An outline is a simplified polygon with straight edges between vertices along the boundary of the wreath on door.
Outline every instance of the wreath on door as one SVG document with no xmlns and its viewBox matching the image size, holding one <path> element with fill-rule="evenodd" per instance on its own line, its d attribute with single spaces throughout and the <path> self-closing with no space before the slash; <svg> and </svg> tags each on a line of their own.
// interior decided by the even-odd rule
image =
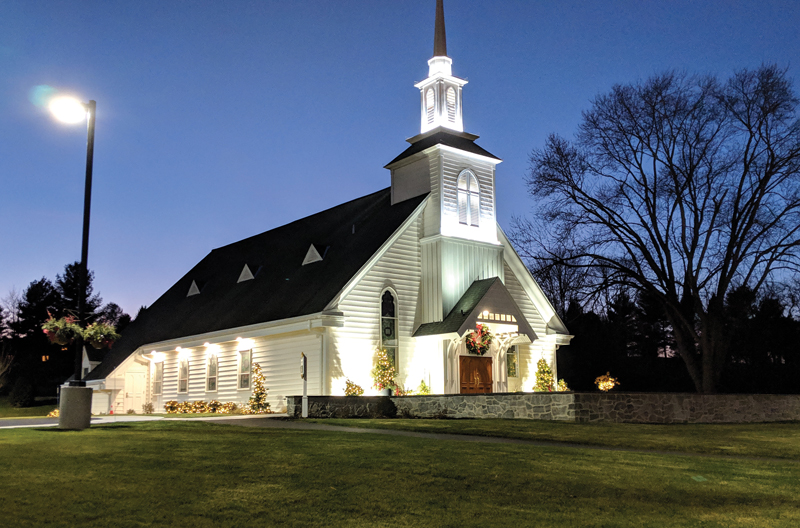
<svg viewBox="0 0 800 528">
<path fill-rule="evenodd" d="M 480 355 L 484 355 L 489 349 L 493 339 L 493 335 L 489 330 L 488 326 L 481 324 L 477 324 L 475 331 L 471 332 L 466 338 L 466 346 L 469 353 Z"/>
</svg>

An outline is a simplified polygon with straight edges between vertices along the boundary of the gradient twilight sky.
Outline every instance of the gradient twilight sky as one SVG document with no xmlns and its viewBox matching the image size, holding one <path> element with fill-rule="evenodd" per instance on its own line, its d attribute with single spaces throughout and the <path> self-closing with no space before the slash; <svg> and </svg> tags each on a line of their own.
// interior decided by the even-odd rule
<svg viewBox="0 0 800 528">
<path fill-rule="evenodd" d="M 408 146 L 404 140 L 419 133 L 419 93 L 413 83 L 426 77 L 433 44 L 435 0 L 371 1 L 54 1 L 2 0 L 0 10 L 0 297 L 43 276 L 54 279 L 66 263 L 80 259 L 86 125 L 61 125 L 30 101 L 33 87 L 47 85 L 98 103 L 89 266 L 96 273 L 95 290 L 133 315 L 140 305 L 149 305 L 213 249 L 389 186 L 389 172 L 382 167 Z M 445 0 L 447 43 L 455 75 L 470 81 L 464 89 L 464 130 L 481 136 L 477 143 L 504 160 L 496 175 L 498 221 L 508 230 L 511 216 L 531 211 L 523 181 L 531 149 L 541 147 L 550 132 L 571 136 L 590 100 L 616 83 L 632 82 L 669 69 L 729 76 L 734 70 L 775 61 L 800 84 L 800 3 L 796 1 L 525 1 Z"/>
</svg>

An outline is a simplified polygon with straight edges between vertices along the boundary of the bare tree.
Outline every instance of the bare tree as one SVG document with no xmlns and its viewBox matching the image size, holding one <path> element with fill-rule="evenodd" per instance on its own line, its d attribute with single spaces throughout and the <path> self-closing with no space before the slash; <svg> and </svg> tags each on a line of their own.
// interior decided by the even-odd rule
<svg viewBox="0 0 800 528">
<path fill-rule="evenodd" d="M 609 94 L 598 96 L 585 114 L 574 142 L 551 135 L 543 149 L 532 152 L 528 190 L 537 201 L 541 219 L 550 225 L 548 248 L 567 240 L 563 264 L 588 269 L 587 277 L 602 286 L 621 285 L 645 292 L 661 303 L 673 329 L 676 345 L 699 392 L 716 393 L 723 365 L 731 347 L 724 314 L 725 294 L 740 284 L 754 289 L 798 270 L 800 262 L 800 130 L 796 114 L 798 103 L 785 71 L 771 65 L 738 72 L 725 82 L 667 72 L 639 84 L 615 86 Z"/>
<path fill-rule="evenodd" d="M 0 299 L 0 310 L 3 314 L 4 319 L 6 326 L 10 329 L 12 325 L 18 322 L 20 317 L 20 309 L 23 299 L 22 293 L 15 288 L 12 287 L 6 295 Z"/>
</svg>

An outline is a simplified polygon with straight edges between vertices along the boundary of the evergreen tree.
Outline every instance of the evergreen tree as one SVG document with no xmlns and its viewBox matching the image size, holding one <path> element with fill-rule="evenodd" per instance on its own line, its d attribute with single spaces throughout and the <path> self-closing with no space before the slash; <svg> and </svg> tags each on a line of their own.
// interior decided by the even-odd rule
<svg viewBox="0 0 800 528">
<path fill-rule="evenodd" d="M 537 363 L 536 379 L 536 383 L 533 390 L 536 392 L 551 392 L 554 390 L 555 380 L 552 370 L 548 364 L 544 359 L 540 359 Z"/>
<path fill-rule="evenodd" d="M 379 350 L 376 363 L 371 373 L 374 381 L 373 387 L 379 390 L 389 389 L 393 389 L 396 387 L 395 376 L 395 369 L 385 350 Z"/>
<path fill-rule="evenodd" d="M 56 288 L 61 298 L 60 315 L 73 315 L 78 316 L 78 308 L 80 293 L 80 283 L 81 267 L 79 262 L 75 262 L 65 266 L 64 273 L 56 276 Z M 86 294 L 84 309 L 84 318 L 81 326 L 84 327 L 95 320 L 98 314 L 96 312 L 102 304 L 102 300 L 99 294 L 93 294 L 93 286 L 94 274 L 91 270 L 87 272 L 85 284 Z"/>
<path fill-rule="evenodd" d="M 250 414 L 264 414 L 270 412 L 270 405 L 267 401 L 268 390 L 265 386 L 265 377 L 263 374 L 262 369 L 259 363 L 253 363 L 253 392 L 249 402 L 249 406 Z"/>
</svg>

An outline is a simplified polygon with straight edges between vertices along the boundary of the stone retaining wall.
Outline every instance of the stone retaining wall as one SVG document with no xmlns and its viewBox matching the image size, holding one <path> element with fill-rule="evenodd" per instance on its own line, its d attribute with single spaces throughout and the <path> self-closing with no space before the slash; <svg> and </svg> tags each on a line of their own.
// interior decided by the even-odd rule
<svg viewBox="0 0 800 528">
<path fill-rule="evenodd" d="M 787 421 L 800 421 L 800 395 L 731 394 L 727 395 L 706 395 L 687 393 L 566 393 L 517 393 L 466 395 L 441 395 L 398 397 L 369 397 L 315 396 L 309 397 L 309 416 L 318 418 L 391 416 L 396 411 L 398 417 L 428 418 L 492 418 L 553 420 L 576 422 L 684 423 L 729 423 Z M 287 397 L 287 413 L 291 416 L 300 416 L 301 396 Z"/>
</svg>

